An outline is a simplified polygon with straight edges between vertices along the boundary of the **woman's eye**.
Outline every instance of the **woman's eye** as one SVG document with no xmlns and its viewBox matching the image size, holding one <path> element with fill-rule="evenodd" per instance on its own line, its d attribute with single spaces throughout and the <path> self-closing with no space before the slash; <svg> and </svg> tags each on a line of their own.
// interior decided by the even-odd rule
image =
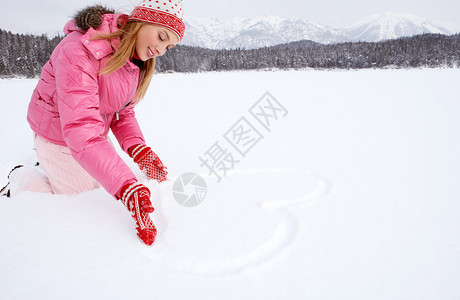
<svg viewBox="0 0 460 300">
<path fill-rule="evenodd" d="M 164 40 L 160 34 L 159 36 L 160 40 L 163 41 L 164 41 Z"/>
</svg>

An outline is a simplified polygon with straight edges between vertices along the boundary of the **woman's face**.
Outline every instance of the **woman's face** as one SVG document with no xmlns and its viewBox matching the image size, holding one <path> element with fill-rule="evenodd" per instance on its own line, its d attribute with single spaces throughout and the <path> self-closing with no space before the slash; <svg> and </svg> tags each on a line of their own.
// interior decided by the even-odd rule
<svg viewBox="0 0 460 300">
<path fill-rule="evenodd" d="M 145 23 L 140 29 L 136 37 L 135 48 L 137 54 L 142 61 L 145 61 L 154 57 L 163 55 L 166 51 L 175 46 L 179 41 L 178 37 L 170 30 L 164 27 Z"/>
</svg>

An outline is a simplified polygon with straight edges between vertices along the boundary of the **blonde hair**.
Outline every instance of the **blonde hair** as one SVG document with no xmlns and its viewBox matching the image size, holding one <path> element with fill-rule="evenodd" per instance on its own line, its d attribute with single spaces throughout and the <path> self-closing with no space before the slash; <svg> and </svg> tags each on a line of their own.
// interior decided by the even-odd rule
<svg viewBox="0 0 460 300">
<path fill-rule="evenodd" d="M 132 21 L 126 23 L 123 27 L 113 33 L 97 35 L 91 39 L 103 39 L 110 40 L 116 38 L 120 38 L 120 43 L 118 49 L 105 65 L 104 69 L 100 71 L 100 75 L 110 74 L 124 66 L 127 60 L 131 60 L 134 53 L 137 34 L 144 23 L 136 21 Z M 145 96 L 154 72 L 155 64 L 155 58 L 152 58 L 144 62 L 141 72 L 144 71 L 142 78 L 140 80 L 134 100 L 136 105 Z"/>
</svg>

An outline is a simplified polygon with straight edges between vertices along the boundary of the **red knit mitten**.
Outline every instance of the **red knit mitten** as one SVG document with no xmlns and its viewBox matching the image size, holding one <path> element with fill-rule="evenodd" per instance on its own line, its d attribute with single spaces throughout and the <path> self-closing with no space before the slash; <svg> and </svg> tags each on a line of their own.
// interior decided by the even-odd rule
<svg viewBox="0 0 460 300">
<path fill-rule="evenodd" d="M 140 168 L 149 179 L 156 179 L 159 183 L 166 180 L 168 172 L 166 167 L 163 164 L 158 156 L 152 151 L 150 147 L 142 144 L 138 144 L 129 148 L 128 153 L 134 160 L 134 162 L 138 164 Z"/>
<path fill-rule="evenodd" d="M 142 241 L 147 245 L 152 245 L 155 240 L 157 233 L 156 227 L 154 225 L 149 215 L 141 212 L 139 213 L 133 214 L 133 218 L 135 219 L 137 227 L 136 228 L 138 232 L 137 234 Z"/>
<path fill-rule="evenodd" d="M 122 188 L 120 192 L 120 199 L 130 212 L 134 212 L 137 206 L 142 212 L 149 213 L 153 212 L 154 210 L 150 200 L 150 190 L 145 186 L 136 182 L 132 183 L 125 184 Z"/>
<path fill-rule="evenodd" d="M 137 226 L 138 235 L 146 245 L 150 245 L 154 242 L 157 232 L 157 231 L 148 213 L 155 211 L 150 201 L 150 192 L 148 188 L 141 184 L 137 183 L 127 183 L 121 190 L 120 194 L 122 203 L 125 205 L 132 214 Z"/>
</svg>

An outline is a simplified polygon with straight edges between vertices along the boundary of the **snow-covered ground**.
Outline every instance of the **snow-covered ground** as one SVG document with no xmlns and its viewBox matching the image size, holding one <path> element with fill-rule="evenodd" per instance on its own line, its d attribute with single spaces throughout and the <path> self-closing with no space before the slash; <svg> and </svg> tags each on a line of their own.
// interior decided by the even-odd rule
<svg viewBox="0 0 460 300">
<path fill-rule="evenodd" d="M 0 299 L 142 299 L 215 299 L 460 299 L 460 89 L 460 69 L 409 70 L 313 71 L 244 72 L 156 75 L 147 98 L 138 106 L 137 115 L 148 142 L 160 156 L 170 172 L 170 181 L 160 184 L 147 182 L 153 192 L 154 218 L 159 234 L 154 245 L 147 248 L 136 236 L 133 221 L 123 206 L 102 190 L 71 196 L 51 195 L 26 192 L 15 198 L 0 198 Z M 1 146 L 0 170 L 3 183 L 10 168 L 18 163 L 34 163 L 32 136 L 25 119 L 28 101 L 37 80 L 0 80 L 0 91 L 3 108 L 0 112 Z M 183 207 L 175 201 L 172 191 L 175 179 L 187 172 L 199 173 L 207 183 L 207 193 L 202 203 L 194 207 Z M 243 157 L 224 136 L 243 116 L 262 137 Z M 268 91 L 288 112 L 277 111 L 277 120 L 271 119 L 269 132 L 247 111 Z M 218 144 L 238 161 L 219 182 L 200 161 L 216 153 Z M 140 175 L 134 164 L 122 153 L 126 161 Z M 192 192 L 189 185 L 184 193 Z"/>
</svg>

